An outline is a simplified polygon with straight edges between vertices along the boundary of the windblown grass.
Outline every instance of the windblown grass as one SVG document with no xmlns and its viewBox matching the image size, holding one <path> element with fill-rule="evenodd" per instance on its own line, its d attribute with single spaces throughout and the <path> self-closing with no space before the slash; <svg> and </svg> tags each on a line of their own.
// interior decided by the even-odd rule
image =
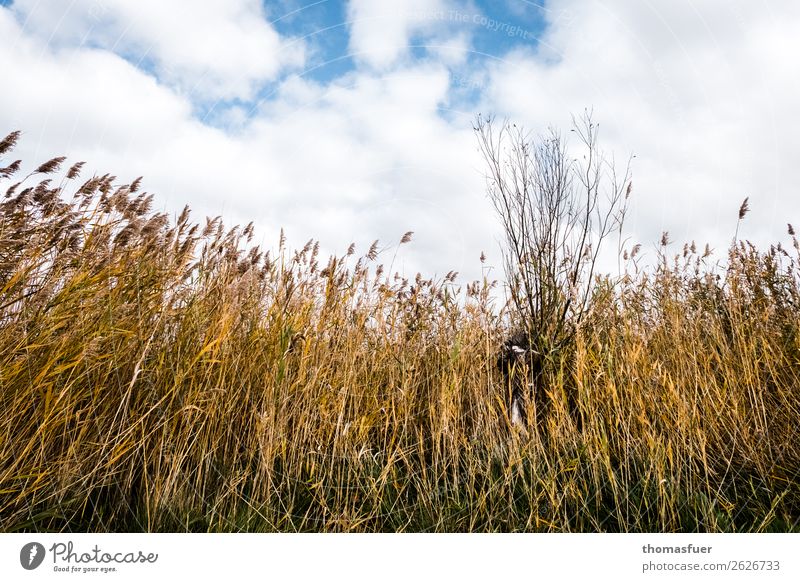
<svg viewBox="0 0 800 582">
<path fill-rule="evenodd" d="M 800 518 L 800 310 L 797 240 L 791 253 L 777 246 L 763 253 L 745 242 L 732 244 L 724 269 L 688 246 L 679 257 L 662 256 L 657 268 L 640 271 L 631 256 L 625 278 L 598 278 L 589 313 L 572 346 L 546 365 L 543 386 L 550 402 L 542 424 L 522 431 L 508 426 L 508 388 L 494 367 L 499 346 L 508 331 L 503 311 L 492 304 L 489 280 L 457 288 L 454 272 L 441 279 L 406 280 L 381 267 L 377 243 L 360 258 L 353 252 L 321 262 L 316 242 L 291 252 L 281 238 L 274 256 L 251 245 L 253 226 L 226 230 L 219 219 L 192 225 L 187 208 L 176 221 L 150 211 L 152 197 L 107 175 L 77 183 L 80 164 L 53 180 L 64 160 L 56 159 L 39 166 L 37 186 L 10 185 L 0 205 L 0 530 L 13 531 L 797 531 Z M 0 143 L 0 155 L 12 150 L 15 134 Z M 18 169 L 12 164 L 0 171 L 7 184 Z"/>
</svg>

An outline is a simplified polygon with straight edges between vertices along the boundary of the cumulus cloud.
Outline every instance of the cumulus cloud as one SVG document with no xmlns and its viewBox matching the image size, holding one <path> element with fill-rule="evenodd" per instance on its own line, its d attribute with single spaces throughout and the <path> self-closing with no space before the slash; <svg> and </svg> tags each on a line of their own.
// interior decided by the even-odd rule
<svg viewBox="0 0 800 582">
<path fill-rule="evenodd" d="M 207 99 L 251 99 L 262 84 L 275 79 L 284 68 L 302 66 L 304 59 L 304 46 L 299 40 L 282 38 L 266 20 L 262 2 L 258 0 L 214 0 L 199 2 L 184 0 L 165 2 L 154 0 L 75 0 L 68 2 L 53 0 L 16 0 L 11 7 L 25 24 L 25 33 L 36 35 L 54 48 L 71 48 L 78 44 L 105 49 L 125 56 L 137 66 L 152 64 L 159 78 L 198 98 Z"/>
<path fill-rule="evenodd" d="M 800 222 L 800 199 L 786 188 L 799 180 L 800 138 L 791 125 L 800 89 L 791 56 L 799 51 L 800 9 L 792 3 L 700 0 L 657 4 L 616 0 L 588 3 L 575 0 L 553 0 L 546 5 L 547 29 L 508 47 L 508 27 L 481 27 L 479 19 L 446 20 L 446 1 L 394 3 L 352 1 L 349 5 L 350 49 L 358 54 L 355 69 L 325 82 L 280 72 L 303 59 L 292 55 L 292 40 L 281 37 L 268 25 L 259 2 L 202 3 L 187 21 L 179 19 L 179 8 L 163 7 L 166 24 L 151 22 L 155 4 L 78 0 L 71 4 L 20 0 L 9 9 L 0 7 L 0 63 L 6 83 L 0 94 L 0 127 L 24 130 L 19 154 L 32 164 L 62 153 L 91 163 L 87 171 L 114 172 L 125 182 L 141 174 L 163 208 L 176 212 L 188 201 L 198 215 L 222 213 L 228 223 L 254 222 L 269 245 L 283 225 L 295 246 L 318 237 L 326 250 L 343 252 L 353 240 L 362 251 L 376 238 L 394 244 L 407 229 L 417 232 L 414 243 L 403 247 L 395 265 L 407 273 L 461 271 L 468 280 L 482 275 L 478 257 L 483 250 L 499 266 L 498 227 L 487 199 L 471 123 L 476 112 L 495 113 L 539 131 L 551 124 L 566 130 L 571 115 L 593 105 L 604 145 L 624 164 L 628 152 L 635 153 L 632 235 L 644 243 L 657 241 L 662 230 L 670 230 L 673 240 L 694 239 L 720 247 L 730 241 L 739 204 L 748 195 L 753 209 L 742 232 L 759 243 L 776 239 L 789 222 Z M 239 99 L 218 111 L 213 127 L 197 116 L 197 99 Z M 495 52 L 471 50 L 475 34 L 505 36 Z M 268 100 L 260 101 L 256 95 L 264 82 L 273 82 Z M 407 48 L 418 41 L 429 46 L 422 57 Z M 504 16 L 489 15 L 502 26 Z"/>
<path fill-rule="evenodd" d="M 430 34 L 443 26 L 446 21 L 445 14 L 449 4 L 446 0 L 408 0 L 401 2 L 390 0 L 350 0 L 348 7 L 348 16 L 350 27 L 350 49 L 358 60 L 378 69 L 386 69 L 395 63 L 401 57 L 408 54 L 408 46 L 413 35 L 421 35 Z M 447 54 L 453 54 L 451 49 Z"/>
<path fill-rule="evenodd" d="M 490 78 L 484 98 L 484 107 L 505 113 L 518 122 L 540 128 L 549 122 L 565 128 L 571 114 L 592 106 L 606 145 L 623 159 L 626 152 L 636 153 L 633 226 L 640 241 L 655 242 L 661 230 L 671 230 L 673 240 L 707 239 L 718 248 L 729 243 L 735 229 L 736 211 L 742 200 L 749 195 L 753 209 L 743 232 L 762 244 L 780 239 L 788 219 L 800 220 L 800 199 L 786 189 L 800 178 L 800 169 L 795 162 L 800 152 L 800 140 L 791 125 L 800 88 L 792 55 L 800 50 L 798 5 L 787 1 L 757 2 L 712 0 L 651 3 L 616 0 L 588 3 L 575 0 L 554 0 L 548 4 L 553 20 L 536 48 L 514 50 L 488 67 Z"/>
<path fill-rule="evenodd" d="M 398 70 L 387 75 L 355 74 L 323 88 L 296 79 L 277 100 L 291 106 L 276 111 L 270 102 L 241 137 L 252 151 L 271 162 L 268 194 L 260 201 L 253 200 L 251 212 L 258 212 L 259 205 L 272 215 L 271 222 L 281 221 L 293 232 L 308 232 L 326 241 L 336 241 L 340 249 L 353 241 L 363 250 L 377 237 L 385 243 L 396 242 L 407 229 L 416 231 L 415 244 L 404 249 L 408 269 L 443 273 L 454 268 L 474 275 L 480 251 L 494 246 L 494 228 L 483 228 L 489 202 L 484 198 L 474 139 L 467 125 L 455 129 L 439 116 L 439 106 L 447 97 L 450 73 L 443 65 L 431 64 Z"/>
<path fill-rule="evenodd" d="M 13 44 L 0 42 L 0 65 L 14 82 L 0 96 L 0 123 L 25 131 L 18 153 L 31 163 L 60 154 L 91 162 L 86 171 L 115 172 L 122 182 L 143 174 L 146 188 L 157 193 L 157 204 L 175 213 L 188 201 L 199 216 L 222 214 L 229 224 L 253 221 L 269 246 L 277 240 L 278 228 L 285 227 L 292 243 L 300 246 L 310 237 L 321 239 L 324 250 L 342 252 L 353 241 L 364 252 L 376 237 L 385 245 L 396 244 L 406 230 L 416 231 L 414 244 L 403 247 L 395 265 L 411 275 L 418 271 L 443 274 L 453 268 L 474 277 L 480 274 L 478 256 L 495 245 L 493 228 L 484 228 L 488 208 L 469 123 L 453 127 L 439 115 L 448 97 L 450 75 L 446 66 L 433 62 L 398 68 L 390 73 L 356 72 L 324 85 L 297 76 L 284 80 L 273 97 L 236 122 L 236 128 L 206 125 L 195 117 L 189 97 L 111 52 L 84 46 L 67 51 L 50 46 L 38 35 L 26 33 L 8 11 L 0 9 L 0 35 L 17 39 Z"/>
</svg>

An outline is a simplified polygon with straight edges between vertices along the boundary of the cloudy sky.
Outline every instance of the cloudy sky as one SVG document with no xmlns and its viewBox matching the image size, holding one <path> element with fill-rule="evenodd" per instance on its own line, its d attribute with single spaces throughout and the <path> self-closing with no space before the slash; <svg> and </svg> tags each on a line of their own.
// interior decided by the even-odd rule
<svg viewBox="0 0 800 582">
<path fill-rule="evenodd" d="M 752 210 L 741 233 L 761 244 L 785 239 L 786 222 L 800 223 L 800 65 L 800 2 L 793 0 L 287 0 L 0 0 L 0 134 L 20 128 L 24 136 L 16 153 L 31 166 L 57 154 L 87 161 L 91 172 L 116 174 L 124 182 L 144 174 L 146 189 L 157 194 L 157 208 L 173 213 L 189 202 L 196 217 L 222 214 L 228 224 L 255 222 L 259 239 L 274 247 L 281 226 L 295 246 L 315 237 L 330 251 L 342 252 L 353 240 L 362 253 L 375 238 L 390 246 L 410 229 L 417 234 L 398 259 L 406 271 L 442 274 L 454 268 L 467 280 L 481 276 L 480 252 L 499 267 L 498 228 L 485 193 L 483 167 L 471 127 L 477 113 L 505 118 L 538 132 L 550 125 L 568 131 L 570 116 L 593 107 L 603 147 L 622 160 L 633 154 L 634 197 L 628 231 L 632 240 L 652 249 L 665 229 L 677 243 L 693 239 L 723 249 L 733 235 L 739 203 L 748 195 Z"/>
</svg>

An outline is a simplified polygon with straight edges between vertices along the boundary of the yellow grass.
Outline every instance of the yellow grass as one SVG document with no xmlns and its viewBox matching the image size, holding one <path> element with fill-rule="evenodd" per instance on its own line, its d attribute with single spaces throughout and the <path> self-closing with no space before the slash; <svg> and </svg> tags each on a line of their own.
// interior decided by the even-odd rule
<svg viewBox="0 0 800 582">
<path fill-rule="evenodd" d="M 571 345 L 547 362 L 541 387 L 549 404 L 540 424 L 523 431 L 509 426 L 508 389 L 495 364 L 500 345 L 509 332 L 502 306 L 492 304 L 491 282 L 481 281 L 459 288 L 453 278 L 404 280 L 378 270 L 382 255 L 375 250 L 322 260 L 313 241 L 297 252 L 281 246 L 270 256 L 251 246 L 252 226 L 226 230 L 218 219 L 196 227 L 186 211 L 176 222 L 149 211 L 149 197 L 107 175 L 80 183 L 58 176 L 55 162 L 37 186 L 20 185 L 0 204 L 0 530 L 13 531 L 797 531 L 800 517 L 800 448 L 797 431 L 800 408 L 800 327 L 797 252 L 776 248 L 761 252 L 744 242 L 732 246 L 722 269 L 690 248 L 676 258 L 662 256 L 658 267 L 637 272 L 630 258 L 627 277 L 597 279 L 588 315 Z M 11 149 L 12 142 L 0 142 L 0 155 Z"/>
</svg>

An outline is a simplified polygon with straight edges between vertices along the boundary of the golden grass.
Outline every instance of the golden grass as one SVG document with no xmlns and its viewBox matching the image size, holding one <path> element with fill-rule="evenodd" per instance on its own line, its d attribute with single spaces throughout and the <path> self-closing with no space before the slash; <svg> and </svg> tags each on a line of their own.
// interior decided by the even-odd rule
<svg viewBox="0 0 800 582">
<path fill-rule="evenodd" d="M 571 346 L 546 364 L 543 387 L 550 401 L 542 424 L 521 432 L 509 426 L 506 406 L 508 390 L 495 367 L 498 347 L 509 332 L 503 310 L 493 305 L 488 280 L 457 288 L 453 272 L 441 280 L 404 280 L 382 270 L 376 244 L 360 259 L 353 251 L 321 265 L 317 243 L 292 253 L 282 241 L 274 257 L 251 245 L 252 226 L 226 230 L 218 219 L 193 226 L 187 210 L 175 221 L 149 211 L 150 197 L 105 175 L 72 187 L 81 166 L 73 166 L 62 180 L 12 187 L 0 205 L 0 530 L 13 531 L 797 531 L 800 517 L 800 452 L 797 429 L 800 407 L 800 294 L 797 252 L 777 247 L 761 253 L 746 242 L 733 245 L 722 270 L 690 247 L 675 259 L 662 256 L 658 268 L 639 272 L 634 251 L 626 277 L 597 279 L 588 316 Z M 55 159 L 37 168 L 42 175 L 57 172 L 63 160 Z M 14 147 L 15 137 L 0 142 L 0 155 Z M 8 179 L 17 167 L 0 171 Z"/>
</svg>

